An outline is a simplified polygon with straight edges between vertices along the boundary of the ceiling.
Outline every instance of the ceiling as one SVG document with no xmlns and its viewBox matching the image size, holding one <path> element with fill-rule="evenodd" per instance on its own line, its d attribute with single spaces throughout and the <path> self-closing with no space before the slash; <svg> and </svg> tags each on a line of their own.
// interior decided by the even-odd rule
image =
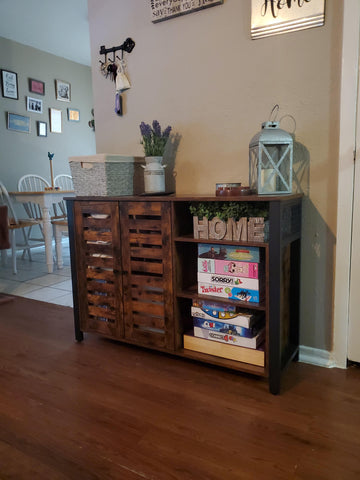
<svg viewBox="0 0 360 480">
<path fill-rule="evenodd" d="M 0 36 L 50 53 L 85 65 L 90 65 L 90 47 L 87 0 L 0 0 Z"/>
</svg>

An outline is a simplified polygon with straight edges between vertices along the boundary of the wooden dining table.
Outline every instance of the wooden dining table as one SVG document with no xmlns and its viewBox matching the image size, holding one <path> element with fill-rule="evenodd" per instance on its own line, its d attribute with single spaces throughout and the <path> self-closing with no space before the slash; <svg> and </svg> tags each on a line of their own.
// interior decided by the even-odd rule
<svg viewBox="0 0 360 480">
<path fill-rule="evenodd" d="M 8 192 L 17 202 L 24 204 L 30 202 L 38 204 L 41 208 L 43 221 L 43 230 L 45 246 L 45 251 L 47 268 L 49 273 L 53 273 L 53 266 L 52 241 L 53 235 L 51 221 L 51 209 L 53 205 L 58 203 L 66 196 L 75 196 L 75 191 L 59 190 L 46 190 L 42 191 L 22 191 Z"/>
</svg>

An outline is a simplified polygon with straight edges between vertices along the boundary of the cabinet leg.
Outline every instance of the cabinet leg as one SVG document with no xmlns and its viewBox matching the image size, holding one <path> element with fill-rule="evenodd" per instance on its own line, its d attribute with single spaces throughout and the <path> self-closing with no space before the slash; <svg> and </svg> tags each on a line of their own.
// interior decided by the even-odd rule
<svg viewBox="0 0 360 480">
<path fill-rule="evenodd" d="M 82 331 L 76 328 L 75 329 L 75 338 L 77 342 L 79 342 L 83 341 L 84 337 L 84 335 Z"/>
<path fill-rule="evenodd" d="M 276 395 L 280 393 L 280 375 L 275 375 L 277 376 L 272 375 L 269 379 L 269 391 L 274 395 Z"/>
</svg>

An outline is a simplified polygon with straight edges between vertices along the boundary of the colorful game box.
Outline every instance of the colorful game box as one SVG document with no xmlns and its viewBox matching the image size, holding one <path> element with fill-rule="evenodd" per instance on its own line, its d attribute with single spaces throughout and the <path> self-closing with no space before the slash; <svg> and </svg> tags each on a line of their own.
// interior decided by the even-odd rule
<svg viewBox="0 0 360 480">
<path fill-rule="evenodd" d="M 252 262 L 233 261 L 223 260 L 219 260 L 204 258 L 198 258 L 198 272 L 205 273 L 212 273 L 223 274 L 233 276 L 237 276 L 251 278 L 258 278 L 259 274 L 259 264 Z"/>
<path fill-rule="evenodd" d="M 260 303 L 260 298 L 259 291 L 255 290 L 245 289 L 240 287 L 234 286 L 227 286 L 209 283 L 202 283 L 198 282 L 198 293 L 202 295 L 207 295 L 225 298 L 232 300 L 239 301 L 255 303 Z"/>
<path fill-rule="evenodd" d="M 198 327 L 194 327 L 194 336 L 197 337 L 218 342 L 230 344 L 236 346 L 251 348 L 255 349 L 263 343 L 265 336 L 265 327 L 255 336 L 251 338 L 242 337 L 237 335 L 230 335 L 226 333 L 217 332 L 205 329 Z"/>
<path fill-rule="evenodd" d="M 214 331 L 231 335 L 236 335 L 249 338 L 252 338 L 259 333 L 259 332 L 264 325 L 264 322 L 258 322 L 254 326 L 250 328 L 246 328 L 232 324 L 232 323 L 210 320 L 194 317 L 193 320 L 193 326 Z"/>
<path fill-rule="evenodd" d="M 201 307 L 192 305 L 191 310 L 191 315 L 198 318 L 211 321 L 216 321 L 230 323 L 233 325 L 241 327 L 248 329 L 261 321 L 264 321 L 264 316 L 263 312 L 257 312 L 253 313 L 229 311 L 220 311 L 207 306 L 206 305 Z"/>
<path fill-rule="evenodd" d="M 207 258 L 212 259 L 223 260 L 242 261 L 260 263 L 260 254 L 259 247 L 239 246 L 234 245 L 218 244 L 206 244 L 198 243 L 198 258 Z"/>
<path fill-rule="evenodd" d="M 244 289 L 248 289 L 256 291 L 259 291 L 259 280 L 254 278 L 239 277 L 220 274 L 206 273 L 199 272 L 197 275 L 198 281 L 200 283 L 209 283 L 221 285 L 232 286 L 237 286 Z"/>
</svg>

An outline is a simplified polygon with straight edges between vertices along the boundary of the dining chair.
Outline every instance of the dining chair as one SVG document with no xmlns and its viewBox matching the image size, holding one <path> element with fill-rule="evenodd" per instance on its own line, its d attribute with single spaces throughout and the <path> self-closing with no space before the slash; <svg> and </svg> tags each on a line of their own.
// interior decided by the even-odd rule
<svg viewBox="0 0 360 480">
<path fill-rule="evenodd" d="M 54 186 L 60 188 L 60 190 L 69 191 L 70 191 L 74 190 L 72 176 L 67 174 L 60 174 L 54 177 Z M 59 208 L 62 214 L 66 217 L 67 217 L 67 213 L 66 204 L 64 200 L 62 200 L 62 201 L 58 203 Z"/>
<path fill-rule="evenodd" d="M 64 218 L 53 218 L 52 221 L 53 229 L 53 233 L 55 240 L 56 263 L 58 268 L 61 269 L 63 266 L 62 251 L 62 235 L 68 235 L 68 228 L 66 202 L 63 200 L 58 203 L 60 211 Z M 65 191 L 69 190 L 73 190 L 73 185 L 72 176 L 65 174 L 61 174 L 54 177 L 54 186 L 59 188 Z M 56 206 L 53 207 L 56 213 Z"/>
<path fill-rule="evenodd" d="M 43 242 L 33 243 L 29 243 L 28 236 L 25 229 L 33 227 L 35 225 L 40 225 L 42 221 L 41 219 L 18 219 L 6 187 L 0 182 L 0 204 L 7 206 L 8 212 L 8 224 L 10 245 L 12 256 L 12 261 L 13 273 L 17 274 L 16 259 L 16 252 L 19 250 L 23 250 L 23 257 L 27 254 L 31 262 L 32 260 L 30 249 L 43 245 Z M 23 237 L 25 243 L 17 243 L 16 236 L 16 230 L 21 230 Z M 6 250 L 2 248 L 1 253 L 2 260 L 4 265 L 6 259 Z"/>
<path fill-rule="evenodd" d="M 18 184 L 18 191 L 43 191 L 47 188 L 50 188 L 50 184 L 46 179 L 39 175 L 33 174 L 26 174 L 19 179 Z M 25 210 L 29 218 L 37 220 L 42 220 L 42 211 L 40 205 L 36 203 L 32 202 L 28 202 L 23 204 Z M 42 224 L 41 223 L 40 228 L 42 239 L 34 238 L 30 238 L 31 232 L 30 228 L 28 234 L 28 239 L 38 241 L 44 239 L 42 228 Z"/>
</svg>

